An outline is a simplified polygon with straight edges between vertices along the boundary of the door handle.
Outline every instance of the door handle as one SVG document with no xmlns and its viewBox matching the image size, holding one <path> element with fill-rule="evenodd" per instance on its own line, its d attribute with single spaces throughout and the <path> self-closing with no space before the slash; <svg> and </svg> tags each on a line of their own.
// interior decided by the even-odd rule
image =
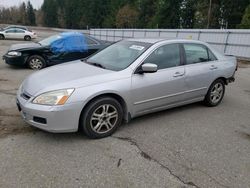
<svg viewBox="0 0 250 188">
<path fill-rule="evenodd" d="M 173 77 L 180 77 L 184 75 L 184 73 L 178 72 L 176 72 Z"/>
<path fill-rule="evenodd" d="M 210 68 L 210 70 L 214 70 L 219 68 L 214 65 L 211 65 Z"/>
</svg>

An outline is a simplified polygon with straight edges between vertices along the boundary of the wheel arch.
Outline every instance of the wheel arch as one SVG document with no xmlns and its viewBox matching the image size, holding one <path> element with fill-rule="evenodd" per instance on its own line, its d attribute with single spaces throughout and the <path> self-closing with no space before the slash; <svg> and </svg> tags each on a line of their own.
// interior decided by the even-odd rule
<svg viewBox="0 0 250 188">
<path fill-rule="evenodd" d="M 222 80 L 226 86 L 227 84 L 228 86 L 228 81 L 225 77 L 221 76 L 222 77 L 219 77 L 212 82 L 215 82 L 217 80 Z"/>
<path fill-rule="evenodd" d="M 41 56 L 44 60 L 47 66 L 47 60 L 43 54 L 42 53 L 30 51 L 26 56 L 25 59 L 25 65 L 28 65 L 28 60 L 29 60 L 31 56 L 36 56 L 34 55 L 38 56 Z"/>
<path fill-rule="evenodd" d="M 124 113 L 123 114 L 123 121 L 124 119 L 127 123 L 130 119 L 130 112 L 128 111 L 128 107 L 126 103 L 124 98 L 120 95 L 116 93 L 112 92 L 108 92 L 106 93 L 102 93 L 92 97 L 89 100 L 88 98 L 88 102 L 84 105 L 82 110 L 81 113 L 81 114 L 85 112 L 84 111 L 89 104 L 95 100 L 102 97 L 110 97 L 116 99 L 121 105 Z M 81 115 L 79 118 L 79 123 L 80 121 Z"/>
</svg>

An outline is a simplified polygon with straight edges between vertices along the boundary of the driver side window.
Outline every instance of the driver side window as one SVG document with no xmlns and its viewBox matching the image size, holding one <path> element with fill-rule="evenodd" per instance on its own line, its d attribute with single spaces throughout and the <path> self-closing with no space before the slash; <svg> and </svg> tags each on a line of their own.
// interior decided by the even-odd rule
<svg viewBox="0 0 250 188">
<path fill-rule="evenodd" d="M 179 44 L 169 44 L 160 47 L 153 52 L 144 62 L 145 63 L 150 63 L 155 64 L 157 65 L 159 70 L 162 69 L 179 66 L 180 64 L 180 48 Z"/>
</svg>

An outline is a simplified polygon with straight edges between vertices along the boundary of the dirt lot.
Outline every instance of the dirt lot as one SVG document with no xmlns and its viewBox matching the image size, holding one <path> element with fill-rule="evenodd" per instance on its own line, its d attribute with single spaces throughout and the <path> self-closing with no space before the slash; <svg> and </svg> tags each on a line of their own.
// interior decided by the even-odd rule
<svg viewBox="0 0 250 188">
<path fill-rule="evenodd" d="M 198 103 L 138 118 L 123 126 L 111 137 L 100 140 L 90 140 L 80 133 L 64 134 L 54 134 L 43 132 L 24 123 L 16 109 L 15 102 L 15 97 L 17 89 L 24 78 L 34 71 L 22 68 L 10 67 L 0 59 L 0 187 L 172 187 L 250 187 L 250 66 L 244 62 L 240 63 L 240 68 L 236 76 L 236 82 L 228 86 L 225 97 L 221 105 L 215 108 L 207 108 Z M 11 44 L 24 42 L 22 41 L 0 41 L 0 57 L 4 54 Z M 38 40 L 47 36 L 52 35 L 54 31 L 36 31 L 40 35 Z"/>
</svg>

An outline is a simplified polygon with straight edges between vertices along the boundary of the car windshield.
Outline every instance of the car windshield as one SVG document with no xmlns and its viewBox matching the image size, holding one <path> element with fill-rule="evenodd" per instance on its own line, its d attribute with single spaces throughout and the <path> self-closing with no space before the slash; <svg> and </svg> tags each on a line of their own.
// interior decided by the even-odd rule
<svg viewBox="0 0 250 188">
<path fill-rule="evenodd" d="M 118 71 L 122 70 L 126 68 L 130 65 L 142 54 L 146 51 L 151 44 L 149 43 L 138 42 L 132 41 L 120 41 L 106 48 L 88 59 L 87 60 L 86 62 L 100 67 L 103 68 L 111 70 Z"/>
<path fill-rule="evenodd" d="M 39 44 L 41 44 L 43 46 L 47 46 L 51 45 L 52 42 L 56 41 L 56 40 L 61 38 L 61 36 L 59 35 L 54 35 L 52 36 L 47 38 L 39 42 Z"/>
</svg>

